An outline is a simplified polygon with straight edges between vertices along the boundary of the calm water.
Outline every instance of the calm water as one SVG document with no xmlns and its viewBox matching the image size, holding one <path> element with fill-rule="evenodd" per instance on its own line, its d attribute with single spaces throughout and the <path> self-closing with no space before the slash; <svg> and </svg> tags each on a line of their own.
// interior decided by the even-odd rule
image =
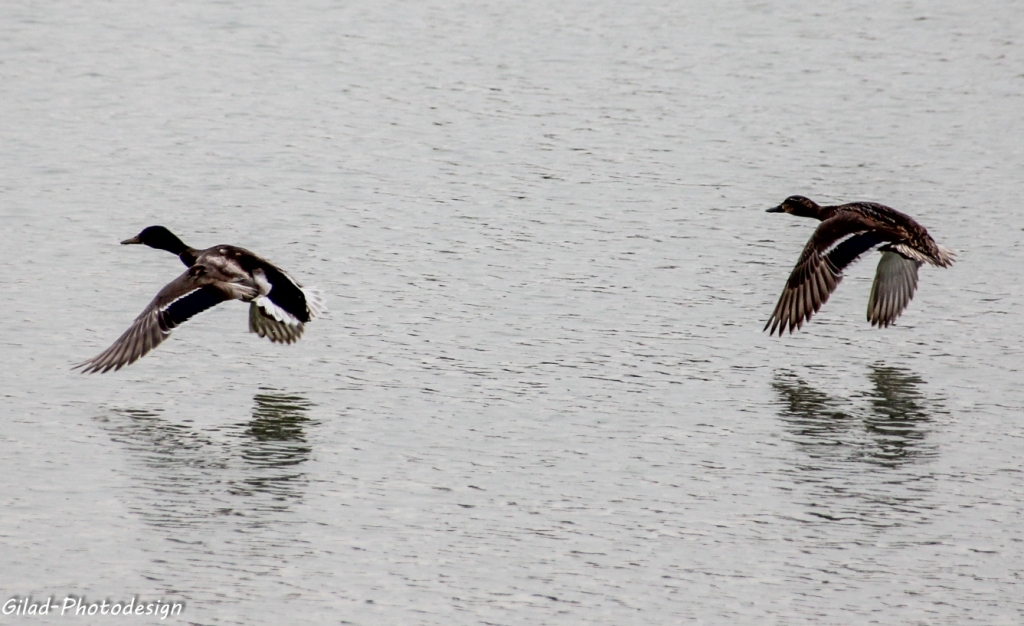
<svg viewBox="0 0 1024 626">
<path fill-rule="evenodd" d="M 1 598 L 185 601 L 184 613 L 162 622 L 202 624 L 1018 624 L 1024 621 L 1024 397 L 1023 352 L 1024 13 L 1008 2 L 861 3 L 833 9 L 814 2 L 483 3 L 173 2 L 42 3 L 13 0 L 0 5 L 0 278 L 5 316 L 0 341 Z M 192 320 L 154 353 L 120 373 L 86 377 L 68 369 L 110 344 L 181 265 L 167 253 L 117 243 L 158 222 L 199 248 L 227 242 L 255 250 L 328 294 L 331 311 L 296 346 L 275 346 L 247 332 L 245 306 L 230 303 Z M 875 331 L 863 319 L 875 259 L 855 265 L 836 295 L 804 331 L 778 340 L 760 331 L 814 223 L 763 212 L 794 192 L 831 203 L 870 198 L 911 213 L 960 258 L 950 270 L 923 268 L 919 293 L 895 328 Z M 5 623 L 86 623 L 52 616 L 0 618 Z M 95 622 L 148 623 L 158 619 L 111 617 Z"/>
</svg>

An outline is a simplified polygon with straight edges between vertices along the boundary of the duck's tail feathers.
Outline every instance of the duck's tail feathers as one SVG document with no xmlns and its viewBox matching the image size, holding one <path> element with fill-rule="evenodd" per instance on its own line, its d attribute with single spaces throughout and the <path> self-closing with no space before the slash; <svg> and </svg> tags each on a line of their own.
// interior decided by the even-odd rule
<svg viewBox="0 0 1024 626">
<path fill-rule="evenodd" d="M 310 320 L 322 314 L 328 310 L 323 292 L 315 287 L 303 287 L 301 290 L 305 298 L 308 312 Z"/>
<path fill-rule="evenodd" d="M 949 267 L 954 262 L 956 255 L 953 251 L 938 244 L 936 244 L 937 252 L 935 264 L 941 267 Z"/>
<path fill-rule="evenodd" d="M 939 267 L 949 267 L 953 262 L 956 256 L 952 251 L 936 243 L 930 241 L 912 245 L 906 242 L 891 244 L 882 248 L 882 251 L 889 250 L 896 252 L 906 259 L 928 264 Z"/>
</svg>

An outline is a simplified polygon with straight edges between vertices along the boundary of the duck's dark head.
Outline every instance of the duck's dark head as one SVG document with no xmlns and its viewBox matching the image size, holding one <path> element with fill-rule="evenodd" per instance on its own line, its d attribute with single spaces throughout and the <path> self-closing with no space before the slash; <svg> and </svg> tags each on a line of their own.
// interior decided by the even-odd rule
<svg viewBox="0 0 1024 626">
<path fill-rule="evenodd" d="M 822 207 L 810 199 L 803 196 L 795 195 L 788 198 L 781 204 L 766 211 L 770 213 L 787 213 L 798 216 L 818 218 Z"/>
<path fill-rule="evenodd" d="M 165 250 L 177 255 L 180 255 L 188 249 L 188 246 L 166 228 L 162 226 L 151 226 L 146 228 L 134 237 L 121 242 L 122 245 L 133 244 L 144 244 L 153 248 Z"/>
</svg>

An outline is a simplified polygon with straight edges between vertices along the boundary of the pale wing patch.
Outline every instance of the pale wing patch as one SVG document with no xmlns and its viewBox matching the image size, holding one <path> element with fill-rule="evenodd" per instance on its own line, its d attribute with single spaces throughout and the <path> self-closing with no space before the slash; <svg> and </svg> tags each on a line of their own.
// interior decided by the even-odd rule
<svg viewBox="0 0 1024 626">
<path fill-rule="evenodd" d="M 251 331 L 274 342 L 291 343 L 299 339 L 304 331 L 304 324 L 298 317 L 273 301 L 269 296 L 274 287 L 263 269 L 255 269 L 252 274 L 260 294 L 251 302 L 249 319 Z M 324 312 L 326 308 L 321 291 L 314 288 L 302 288 L 287 274 L 280 272 L 282 276 L 301 292 L 310 319 Z"/>
<path fill-rule="evenodd" d="M 259 296 L 251 302 L 259 309 L 263 315 L 280 323 L 295 326 L 301 326 L 302 322 L 295 316 L 272 301 L 269 297 L 263 296 Z"/>
<path fill-rule="evenodd" d="M 266 277 L 265 273 L 262 269 L 258 268 L 252 271 L 252 275 L 258 287 L 260 296 L 265 296 L 269 294 L 272 289 L 272 285 Z"/>
<path fill-rule="evenodd" d="M 293 326 L 297 325 L 301 326 L 302 322 L 294 315 L 275 303 L 267 296 L 272 291 L 273 286 L 267 278 L 264 270 L 258 268 L 252 272 L 253 277 L 259 290 L 259 296 L 252 300 L 254 306 L 259 308 L 263 316 L 271 318 L 277 322 Z"/>
<path fill-rule="evenodd" d="M 916 289 L 918 278 L 918 272 L 921 262 L 915 259 L 908 259 L 896 252 L 884 251 L 878 265 L 868 304 L 867 318 L 873 326 L 888 327 L 899 317 L 911 300 Z"/>
<path fill-rule="evenodd" d="M 261 306 L 260 301 L 265 301 L 278 310 L 284 312 L 267 298 L 261 297 L 251 303 L 249 313 L 249 321 L 250 331 L 269 339 L 273 342 L 290 344 L 296 341 L 303 335 L 304 325 L 289 314 L 285 313 L 291 321 L 280 320 L 268 314 L 267 310 Z"/>
<path fill-rule="evenodd" d="M 222 287 L 230 294 L 231 299 L 235 299 L 243 301 L 243 302 L 251 300 L 258 295 L 257 290 L 250 286 L 238 283 L 221 283 Z"/>
<path fill-rule="evenodd" d="M 923 263 L 925 262 L 934 263 L 934 261 L 926 255 L 916 249 L 905 243 L 897 243 L 890 246 L 892 250 L 894 250 L 907 259 Z M 884 253 L 883 255 L 883 262 L 884 260 Z"/>
</svg>

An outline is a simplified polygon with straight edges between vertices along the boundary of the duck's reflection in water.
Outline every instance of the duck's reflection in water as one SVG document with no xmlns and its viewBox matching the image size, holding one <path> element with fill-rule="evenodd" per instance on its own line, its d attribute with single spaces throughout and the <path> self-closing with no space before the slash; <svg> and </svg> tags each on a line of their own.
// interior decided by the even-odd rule
<svg viewBox="0 0 1024 626">
<path fill-rule="evenodd" d="M 250 422 L 236 425 L 241 429 L 241 456 L 251 467 L 255 475 L 244 480 L 235 493 L 247 495 L 255 491 L 262 491 L 281 499 L 297 497 L 296 484 L 302 482 L 305 477 L 299 466 L 309 459 L 312 449 L 306 440 L 305 428 L 312 424 L 307 414 L 312 404 L 301 396 L 276 393 L 257 393 L 254 398 L 255 405 Z"/>
<path fill-rule="evenodd" d="M 895 367 L 872 366 L 869 377 L 874 389 L 866 393 L 871 409 L 864 418 L 865 429 L 872 435 L 875 445 L 870 452 L 870 461 L 891 467 L 935 455 L 936 448 L 925 441 L 929 425 L 932 420 L 926 406 L 927 400 L 917 387 L 925 382 L 919 377 Z"/>
<path fill-rule="evenodd" d="M 231 426 L 198 430 L 183 419 L 165 419 L 159 411 L 134 409 L 112 410 L 97 418 L 105 430 L 130 453 L 134 487 L 126 503 L 150 524 L 168 529 L 199 530 L 203 532 L 182 534 L 174 540 L 191 543 L 204 543 L 213 529 L 222 527 L 227 518 L 234 524 L 264 526 L 269 522 L 288 523 L 287 513 L 292 505 L 303 497 L 306 479 L 301 467 L 311 456 L 312 447 L 307 440 L 306 430 L 319 424 L 306 415 L 314 405 L 303 397 L 264 389 L 255 395 L 251 419 Z"/>
<path fill-rule="evenodd" d="M 870 367 L 868 378 L 872 388 L 846 397 L 834 396 L 815 388 L 791 372 L 778 372 L 772 385 L 780 401 L 779 415 L 791 440 L 801 453 L 792 458 L 792 469 L 787 471 L 796 487 L 810 487 L 810 515 L 836 521 L 858 521 L 886 526 L 920 522 L 928 519 L 928 496 L 932 480 L 926 461 L 938 453 L 936 445 L 927 441 L 933 414 L 943 412 L 937 400 L 927 398 L 919 388 L 925 383 L 920 377 L 904 369 L 876 364 Z"/>
</svg>

